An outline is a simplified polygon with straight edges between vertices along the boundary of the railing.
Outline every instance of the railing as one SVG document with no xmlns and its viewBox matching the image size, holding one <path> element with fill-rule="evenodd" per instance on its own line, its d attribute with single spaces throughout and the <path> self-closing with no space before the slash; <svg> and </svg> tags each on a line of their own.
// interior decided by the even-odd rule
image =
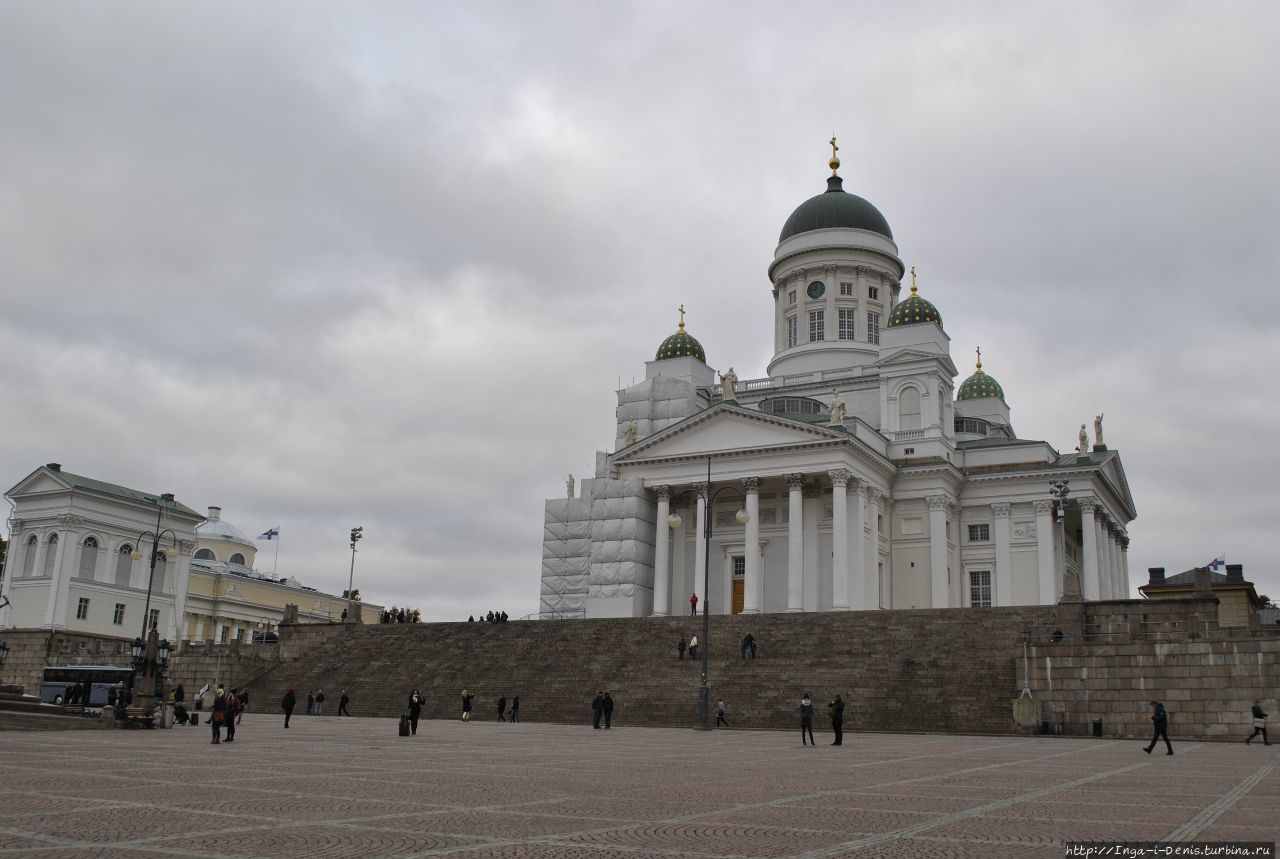
<svg viewBox="0 0 1280 859">
<path fill-rule="evenodd" d="M 874 368 L 853 367 L 834 370 L 816 371 L 808 373 L 741 381 L 737 385 L 738 390 L 745 392 L 765 391 L 777 388 L 784 388 L 807 384 L 816 384 L 875 374 Z M 714 383 L 710 388 L 712 395 L 723 396 L 722 386 Z"/>
<path fill-rule="evenodd" d="M 894 441 L 901 441 L 921 439 L 925 437 L 925 429 L 916 429 L 914 430 L 903 430 L 892 433 Z"/>
</svg>

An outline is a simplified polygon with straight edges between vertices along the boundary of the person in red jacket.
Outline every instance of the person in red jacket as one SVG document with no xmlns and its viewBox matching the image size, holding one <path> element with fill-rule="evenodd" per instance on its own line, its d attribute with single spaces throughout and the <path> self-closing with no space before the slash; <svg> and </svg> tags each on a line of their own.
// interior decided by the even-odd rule
<svg viewBox="0 0 1280 859">
<path fill-rule="evenodd" d="M 691 615 L 696 616 L 697 612 L 698 597 L 695 591 L 691 596 L 689 600 L 691 607 Z"/>
</svg>

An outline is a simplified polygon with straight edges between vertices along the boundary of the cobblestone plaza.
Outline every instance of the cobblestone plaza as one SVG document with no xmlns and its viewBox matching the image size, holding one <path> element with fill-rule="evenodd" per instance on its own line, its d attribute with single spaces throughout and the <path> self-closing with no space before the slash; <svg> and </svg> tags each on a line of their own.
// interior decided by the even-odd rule
<svg viewBox="0 0 1280 859">
<path fill-rule="evenodd" d="M 1175 756 L 1145 755 L 1139 742 L 1066 738 L 848 734 L 839 748 L 819 731 L 819 747 L 800 747 L 796 733 L 629 728 L 622 705 L 613 730 L 531 723 L 423 721 L 416 737 L 399 738 L 394 720 L 296 716 L 287 732 L 277 717 L 247 713 L 233 744 L 211 745 L 205 727 L 158 731 L 0 732 L 0 856 L 460 857 L 816 857 L 854 856 L 1061 857 L 1067 841 L 1275 841 L 1280 833 L 1280 748 L 1234 743 L 1177 743 Z"/>
</svg>

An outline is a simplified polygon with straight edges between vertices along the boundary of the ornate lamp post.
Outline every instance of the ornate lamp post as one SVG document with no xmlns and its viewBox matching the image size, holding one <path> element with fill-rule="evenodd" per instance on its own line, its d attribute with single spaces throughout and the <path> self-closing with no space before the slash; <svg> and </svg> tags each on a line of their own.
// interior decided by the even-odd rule
<svg viewBox="0 0 1280 859">
<path fill-rule="evenodd" d="M 357 544 L 363 537 L 363 526 L 358 526 L 351 529 L 350 535 L 351 563 L 349 578 L 349 585 L 347 593 L 348 607 L 344 620 L 354 620 L 353 601 L 354 603 L 353 585 L 355 556 L 357 551 Z"/>
<path fill-rule="evenodd" d="M 713 531 L 713 505 L 716 497 L 725 492 L 739 492 L 734 487 L 728 486 L 722 487 L 714 492 L 711 491 L 711 460 L 708 456 L 707 481 L 700 490 L 694 490 L 703 501 L 704 519 L 704 559 L 703 616 L 702 660 L 698 710 L 699 720 L 703 729 L 711 730 L 710 712 L 709 669 L 709 580 L 710 544 Z M 735 516 L 737 522 L 744 526 L 749 520 L 749 516 L 744 509 L 739 509 Z M 668 519 L 668 527 L 678 528 L 682 521 L 678 514 L 672 514 Z"/>
<path fill-rule="evenodd" d="M 142 675 L 142 683 L 137 696 L 155 698 L 162 694 L 164 671 L 173 649 L 167 640 L 160 641 L 155 624 L 148 630 L 150 619 L 150 604 L 161 539 L 167 534 L 172 538 L 176 551 L 178 547 L 178 538 L 172 529 L 160 529 L 165 504 L 172 504 L 176 498 L 173 493 L 164 493 L 157 505 L 157 520 L 155 530 L 140 533 L 135 544 L 141 546 L 144 539 L 149 537 L 152 543 L 149 568 L 148 583 L 140 636 L 136 638 L 131 648 L 135 670 Z M 141 560 L 142 554 L 136 547 L 130 556 L 134 560 Z"/>
<path fill-rule="evenodd" d="M 1069 486 L 1069 481 L 1052 481 L 1050 485 L 1050 495 L 1054 499 L 1056 520 L 1059 526 L 1059 534 L 1061 546 L 1060 575 L 1064 596 L 1068 593 L 1067 580 L 1065 519 L 1067 498 L 1070 493 Z"/>
</svg>

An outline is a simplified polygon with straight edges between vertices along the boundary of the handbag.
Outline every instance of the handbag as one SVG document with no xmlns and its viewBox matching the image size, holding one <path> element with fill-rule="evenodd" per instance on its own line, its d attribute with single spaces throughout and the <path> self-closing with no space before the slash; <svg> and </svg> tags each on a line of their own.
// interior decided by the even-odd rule
<svg viewBox="0 0 1280 859">
<path fill-rule="evenodd" d="M 214 712 L 213 717 L 213 723 L 222 723 L 224 719 L 223 711 L 219 710 Z"/>
<path fill-rule="evenodd" d="M 1266 719 L 1262 718 L 1253 718 L 1253 727 L 1258 728 L 1266 728 Z"/>
</svg>

